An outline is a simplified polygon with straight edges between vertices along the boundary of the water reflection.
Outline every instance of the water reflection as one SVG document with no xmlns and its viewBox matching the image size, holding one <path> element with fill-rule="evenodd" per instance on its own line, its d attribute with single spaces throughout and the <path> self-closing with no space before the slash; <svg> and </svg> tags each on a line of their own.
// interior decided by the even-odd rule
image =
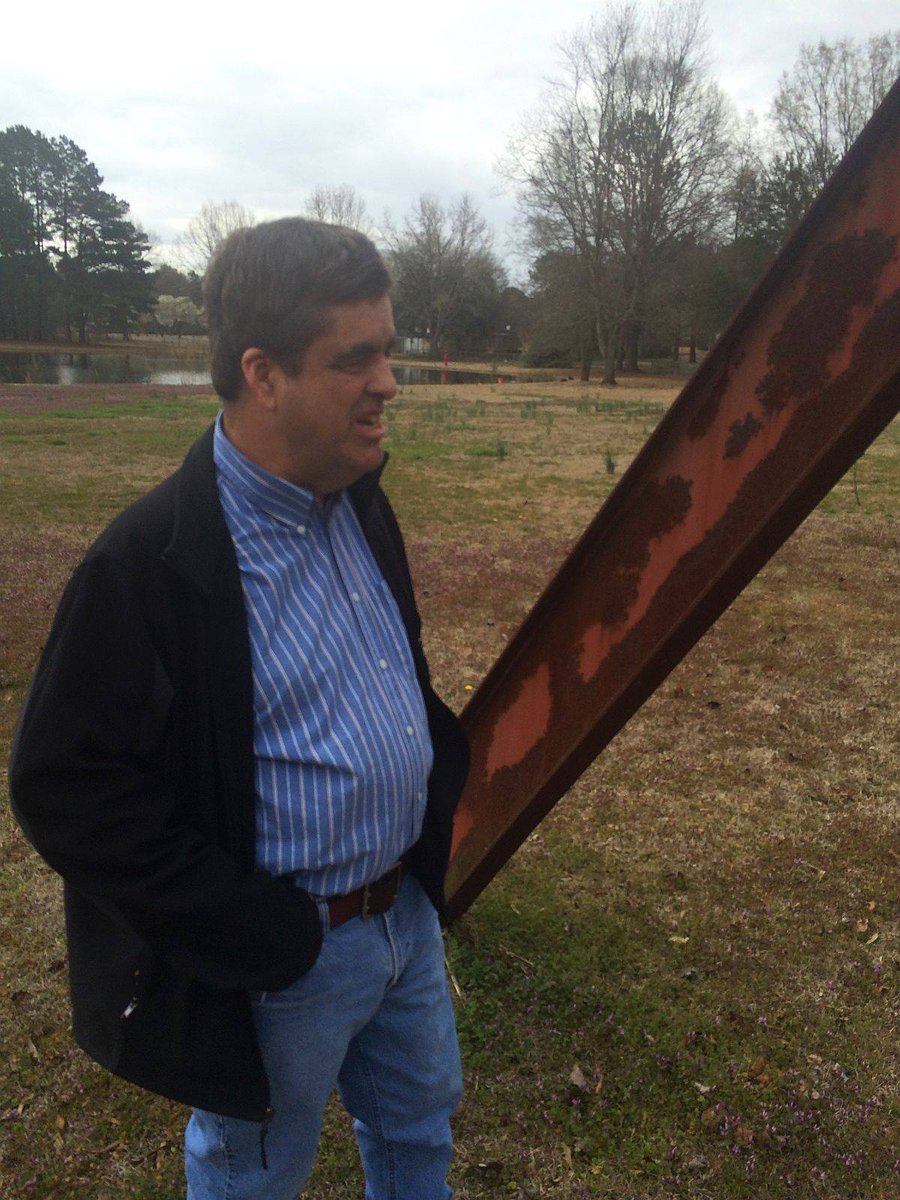
<svg viewBox="0 0 900 1200">
<path fill-rule="evenodd" d="M 437 368 L 412 367 L 393 363 L 392 368 L 398 384 L 452 384 L 508 381 L 512 376 L 490 373 Z"/>
<path fill-rule="evenodd" d="M 187 360 L 173 356 L 148 356 L 137 353 L 41 352 L 14 352 L 0 351 L 0 383 L 69 384 L 114 383 L 137 383 L 161 385 L 209 385 L 210 379 L 209 369 L 199 360 Z M 394 364 L 393 369 L 398 384 L 454 384 L 498 381 L 501 377 L 494 374 Z"/>
<path fill-rule="evenodd" d="M 0 382 L 11 383 L 58 384 L 123 383 L 168 384 L 185 385 L 210 383 L 210 374 L 204 364 L 172 357 L 156 356 L 150 357 L 137 354 L 93 354 L 85 352 L 0 352 Z"/>
</svg>

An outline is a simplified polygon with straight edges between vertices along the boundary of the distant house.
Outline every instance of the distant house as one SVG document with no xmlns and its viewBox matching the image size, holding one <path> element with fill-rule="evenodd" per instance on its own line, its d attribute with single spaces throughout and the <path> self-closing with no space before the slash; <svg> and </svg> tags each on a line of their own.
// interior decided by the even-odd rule
<svg viewBox="0 0 900 1200">
<path fill-rule="evenodd" d="M 430 341 L 428 337 L 411 334 L 398 333 L 395 345 L 395 352 L 399 354 L 424 356 L 430 353 Z"/>
</svg>

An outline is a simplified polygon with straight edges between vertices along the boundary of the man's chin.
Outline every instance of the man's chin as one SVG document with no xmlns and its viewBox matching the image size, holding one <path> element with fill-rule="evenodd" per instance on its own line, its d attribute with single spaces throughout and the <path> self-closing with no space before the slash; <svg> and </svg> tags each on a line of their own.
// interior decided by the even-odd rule
<svg viewBox="0 0 900 1200">
<path fill-rule="evenodd" d="M 382 446 L 372 448 L 364 453 L 354 457 L 354 461 L 347 463 L 347 470 L 342 475 L 342 482 L 329 490 L 338 491 L 350 486 L 365 476 L 381 468 L 387 456 L 386 452 Z"/>
</svg>

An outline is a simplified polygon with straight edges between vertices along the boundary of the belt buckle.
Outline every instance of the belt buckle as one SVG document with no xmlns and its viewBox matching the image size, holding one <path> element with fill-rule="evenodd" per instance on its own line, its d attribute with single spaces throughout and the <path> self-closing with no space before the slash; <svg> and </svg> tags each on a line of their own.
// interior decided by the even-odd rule
<svg viewBox="0 0 900 1200">
<path fill-rule="evenodd" d="M 396 899 L 399 890 L 402 862 L 397 862 L 392 868 L 377 880 L 364 885 L 362 891 L 361 911 L 360 915 L 364 921 L 376 915 L 380 915 L 389 909 Z M 394 893 L 386 907 L 374 912 L 370 910 L 370 899 L 373 888 L 386 884 L 390 875 L 394 875 Z"/>
</svg>

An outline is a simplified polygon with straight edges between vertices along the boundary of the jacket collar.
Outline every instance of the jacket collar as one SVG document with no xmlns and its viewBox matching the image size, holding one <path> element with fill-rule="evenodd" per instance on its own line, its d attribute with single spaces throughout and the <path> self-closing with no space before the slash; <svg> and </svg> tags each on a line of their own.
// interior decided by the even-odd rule
<svg viewBox="0 0 900 1200">
<path fill-rule="evenodd" d="M 174 478 L 176 492 L 174 521 L 171 539 L 163 552 L 163 559 L 205 595 L 210 596 L 220 591 L 224 563 L 235 557 L 219 499 L 213 456 L 213 425 L 208 430 L 194 443 Z"/>
<path fill-rule="evenodd" d="M 235 593 L 237 565 L 232 542 L 220 503 L 213 453 L 214 426 L 210 426 L 192 446 L 174 479 L 176 489 L 175 516 L 171 538 L 163 553 L 164 560 L 207 597 L 229 598 L 242 602 L 240 589 Z M 347 491 L 365 530 L 366 517 L 375 497 L 387 456 L 381 465 L 355 482 Z"/>
</svg>

